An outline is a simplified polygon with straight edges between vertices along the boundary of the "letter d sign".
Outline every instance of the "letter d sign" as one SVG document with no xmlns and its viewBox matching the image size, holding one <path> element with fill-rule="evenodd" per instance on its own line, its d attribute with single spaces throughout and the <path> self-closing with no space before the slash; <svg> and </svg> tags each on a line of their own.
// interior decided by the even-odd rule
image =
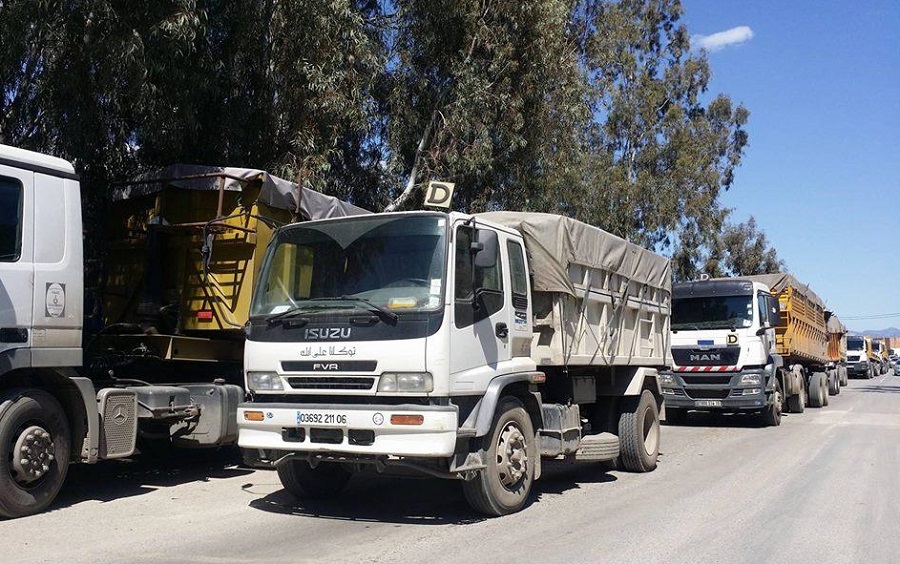
<svg viewBox="0 0 900 564">
<path fill-rule="evenodd" d="M 455 183 L 433 181 L 429 181 L 424 205 L 449 209 L 453 192 L 455 187 Z"/>
</svg>

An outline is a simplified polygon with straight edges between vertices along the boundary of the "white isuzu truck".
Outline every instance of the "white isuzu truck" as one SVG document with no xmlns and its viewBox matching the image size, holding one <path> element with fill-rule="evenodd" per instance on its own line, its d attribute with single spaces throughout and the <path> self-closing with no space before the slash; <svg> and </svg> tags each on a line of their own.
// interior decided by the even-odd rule
<svg viewBox="0 0 900 564">
<path fill-rule="evenodd" d="M 548 214 L 501 212 L 474 215 L 421 211 L 331 219 L 281 227 L 275 234 L 260 273 L 251 309 L 244 360 L 248 401 L 238 406 L 239 445 L 260 462 L 276 465 L 284 488 L 297 497 L 338 494 L 354 472 L 367 468 L 386 473 L 397 468 L 460 481 L 471 507 L 488 515 L 508 514 L 522 508 L 541 473 L 541 457 L 588 461 L 619 460 L 623 468 L 642 473 L 656 468 L 660 437 L 659 412 L 663 406 L 657 372 L 668 365 L 671 289 L 669 260 L 601 230 L 567 218 Z"/>
</svg>

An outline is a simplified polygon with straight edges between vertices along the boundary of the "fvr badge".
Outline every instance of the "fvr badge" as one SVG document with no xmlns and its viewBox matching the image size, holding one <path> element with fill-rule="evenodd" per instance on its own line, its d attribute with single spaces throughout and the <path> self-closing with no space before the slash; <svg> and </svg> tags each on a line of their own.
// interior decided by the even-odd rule
<svg viewBox="0 0 900 564">
<path fill-rule="evenodd" d="M 449 209 L 455 184 L 447 182 L 429 181 L 424 205 L 428 206 Z"/>
</svg>

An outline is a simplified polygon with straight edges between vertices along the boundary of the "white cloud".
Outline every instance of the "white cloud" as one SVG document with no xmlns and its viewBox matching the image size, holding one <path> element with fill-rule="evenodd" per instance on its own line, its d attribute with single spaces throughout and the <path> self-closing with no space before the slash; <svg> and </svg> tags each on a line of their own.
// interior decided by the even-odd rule
<svg viewBox="0 0 900 564">
<path fill-rule="evenodd" d="M 718 51 L 728 46 L 737 45 L 749 41 L 754 35 L 752 29 L 748 26 L 739 26 L 709 35 L 698 35 L 692 36 L 692 47 L 705 49 L 710 52 Z"/>
</svg>

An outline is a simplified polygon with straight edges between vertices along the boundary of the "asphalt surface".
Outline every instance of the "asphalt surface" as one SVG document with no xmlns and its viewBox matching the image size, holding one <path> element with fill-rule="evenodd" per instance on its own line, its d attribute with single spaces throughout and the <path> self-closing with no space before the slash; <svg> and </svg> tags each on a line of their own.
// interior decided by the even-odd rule
<svg viewBox="0 0 900 564">
<path fill-rule="evenodd" d="M 328 502 L 297 502 L 282 490 L 275 472 L 240 467 L 234 452 L 222 452 L 162 466 L 136 461 L 74 466 L 58 500 L 47 513 L 0 523 L 0 562 L 430 562 L 630 562 L 695 563 L 699 562 L 900 563 L 900 377 L 883 376 L 870 380 L 853 380 L 827 407 L 785 416 L 780 428 L 760 428 L 752 417 L 691 414 L 685 426 L 665 426 L 658 470 L 648 474 L 631 474 L 595 464 L 546 468 L 529 505 L 519 514 L 487 520 L 469 510 L 456 483 L 432 479 L 406 479 L 358 475 L 342 498 Z"/>
</svg>

